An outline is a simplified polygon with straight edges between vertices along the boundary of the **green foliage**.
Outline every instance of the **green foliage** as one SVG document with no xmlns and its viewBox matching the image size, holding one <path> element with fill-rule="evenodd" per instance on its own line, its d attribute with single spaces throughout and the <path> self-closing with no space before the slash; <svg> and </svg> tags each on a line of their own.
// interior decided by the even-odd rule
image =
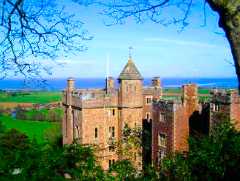
<svg viewBox="0 0 240 181">
<path fill-rule="evenodd" d="M 179 153 L 174 154 L 176 155 L 169 155 L 162 161 L 160 171 L 160 176 L 161 180 L 173 181 L 177 180 L 178 181 L 190 181 L 191 179 L 191 172 L 189 168 L 188 160 L 181 154 Z"/>
<path fill-rule="evenodd" d="M 27 136 L 20 132 L 14 129 L 12 129 L 1 135 L 0 138 L 0 159 L 1 157 L 0 166 L 0 180 L 17 180 L 17 178 L 14 179 L 14 172 L 17 170 L 22 173 L 25 172 L 25 168 L 30 168 L 31 166 L 30 162 L 34 162 L 32 158 L 37 158 L 35 154 L 38 152 L 37 149 L 33 152 L 34 148 Z"/>
<path fill-rule="evenodd" d="M 0 92 L 0 102 L 9 102 L 26 103 L 37 103 L 41 104 L 53 102 L 57 102 L 61 101 L 61 92 L 52 92 L 46 91 L 42 92 L 35 91 L 31 92 Z"/>
<path fill-rule="evenodd" d="M 15 119 L 8 116 L 0 116 L 0 122 L 8 129 L 14 128 L 24 133 L 31 139 L 36 138 L 37 142 L 39 143 L 43 143 L 45 142 L 44 137 L 44 133 L 46 130 L 51 128 L 54 127 L 56 127 L 52 129 L 60 130 L 60 124 L 58 123 L 54 123 L 43 121 L 40 122 L 36 121 L 30 121 Z"/>
<path fill-rule="evenodd" d="M 61 146 L 49 144 L 47 145 L 41 145 L 41 146 L 34 141 L 29 140 L 27 136 L 20 132 L 14 129 L 12 129 L 0 136 L 0 155 L 1 159 L 0 164 L 0 180 L 47 180 L 66 180 L 67 176 L 73 180 L 87 180 L 85 181 L 94 180 L 108 180 L 109 176 L 102 170 L 100 166 L 96 163 L 92 148 L 90 147 L 83 147 L 77 144 L 67 145 L 63 147 Z"/>
<path fill-rule="evenodd" d="M 4 125 L 3 125 L 1 121 L 0 122 L 0 136 L 3 132 L 4 134 L 5 129 L 6 129 Z"/>
<path fill-rule="evenodd" d="M 118 181 L 127 180 L 134 180 L 136 173 L 136 171 L 132 164 L 129 160 L 120 160 L 122 161 L 117 161 L 117 162 L 113 164 L 109 170 L 109 173 L 113 173 L 111 174 L 116 175 L 116 179 L 114 179 Z"/>
<path fill-rule="evenodd" d="M 50 143 L 52 145 L 61 145 L 62 141 L 62 133 L 61 135 L 62 131 L 60 125 L 56 125 L 58 126 L 53 126 L 48 128 L 45 130 L 44 131 L 44 136 L 43 134 L 45 142 Z"/>
<path fill-rule="evenodd" d="M 118 154 L 122 156 L 127 159 L 132 159 L 132 158 L 136 157 L 136 154 L 141 154 L 142 140 L 142 129 L 138 127 L 131 128 L 130 129 L 126 123 L 123 130 L 121 141 L 120 139 L 116 144 Z"/>
</svg>

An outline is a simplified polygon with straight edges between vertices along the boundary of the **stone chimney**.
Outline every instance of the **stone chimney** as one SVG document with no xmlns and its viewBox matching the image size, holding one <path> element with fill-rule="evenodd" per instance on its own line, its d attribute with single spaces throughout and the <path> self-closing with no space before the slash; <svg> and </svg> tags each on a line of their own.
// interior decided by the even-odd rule
<svg viewBox="0 0 240 181">
<path fill-rule="evenodd" d="M 185 86 L 184 84 L 182 88 L 183 90 L 182 96 L 183 104 L 187 109 L 187 114 L 190 115 L 195 111 L 198 109 L 198 88 L 196 84 L 186 84 Z"/>
<path fill-rule="evenodd" d="M 64 144 L 71 144 L 73 141 L 73 117 L 72 100 L 72 93 L 74 89 L 74 80 L 73 78 L 69 78 L 67 81 L 67 88 L 65 92 L 66 92 L 66 101 L 64 107 L 64 117 L 62 123 L 63 143 Z"/>
<path fill-rule="evenodd" d="M 74 85 L 75 81 L 73 78 L 68 78 L 67 83 L 66 98 L 67 105 L 71 105 L 72 103 L 72 93 L 74 89 Z"/>
<path fill-rule="evenodd" d="M 155 87 L 161 87 L 161 82 L 159 77 L 154 77 L 152 80 L 152 86 Z"/>
<path fill-rule="evenodd" d="M 75 80 L 72 78 L 68 78 L 67 83 L 67 89 L 70 93 L 71 92 L 74 90 L 74 86 Z"/>
<path fill-rule="evenodd" d="M 114 90 L 115 86 L 115 82 L 113 77 L 107 77 L 106 80 L 106 92 L 109 93 L 110 93 Z"/>
</svg>

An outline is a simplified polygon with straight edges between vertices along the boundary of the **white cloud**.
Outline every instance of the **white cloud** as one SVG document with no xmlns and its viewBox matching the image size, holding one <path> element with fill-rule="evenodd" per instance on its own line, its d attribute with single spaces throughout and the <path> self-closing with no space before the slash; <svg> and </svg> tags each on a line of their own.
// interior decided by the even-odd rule
<svg viewBox="0 0 240 181">
<path fill-rule="evenodd" d="M 71 59 L 73 60 L 66 59 L 68 60 L 64 59 L 59 60 L 61 59 L 57 60 L 56 62 L 64 65 L 76 65 L 74 64 L 79 65 L 90 66 L 94 65 L 94 62 L 90 60 L 81 60 Z"/>
<path fill-rule="evenodd" d="M 144 41 L 147 42 L 154 42 L 159 43 L 157 42 L 163 43 L 176 44 L 174 45 L 189 46 L 202 47 L 209 48 L 214 48 L 218 47 L 216 45 L 202 42 L 192 41 L 186 41 L 174 39 L 158 38 L 145 38 Z"/>
</svg>

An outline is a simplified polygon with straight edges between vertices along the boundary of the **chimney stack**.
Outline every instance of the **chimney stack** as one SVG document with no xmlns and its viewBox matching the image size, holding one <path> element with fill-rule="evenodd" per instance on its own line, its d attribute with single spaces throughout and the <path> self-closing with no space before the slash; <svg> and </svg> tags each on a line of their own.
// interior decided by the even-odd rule
<svg viewBox="0 0 240 181">
<path fill-rule="evenodd" d="M 72 78 L 68 78 L 67 83 L 67 88 L 69 92 L 72 92 L 74 90 L 74 86 L 75 80 Z"/>
</svg>

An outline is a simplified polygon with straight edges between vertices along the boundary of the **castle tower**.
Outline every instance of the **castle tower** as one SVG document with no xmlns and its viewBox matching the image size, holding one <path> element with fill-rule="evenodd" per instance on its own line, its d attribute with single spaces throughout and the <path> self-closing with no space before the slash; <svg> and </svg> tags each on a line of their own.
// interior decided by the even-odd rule
<svg viewBox="0 0 240 181">
<path fill-rule="evenodd" d="M 142 116 L 141 111 L 142 113 L 143 102 L 142 98 L 143 94 L 142 81 L 143 79 L 131 58 L 129 58 L 128 62 L 125 66 L 118 79 L 120 84 L 119 91 L 119 107 L 122 111 L 121 110 L 122 114 L 120 117 L 122 118 L 123 127 L 125 123 L 126 124 L 130 127 L 141 126 L 142 122 Z"/>
<path fill-rule="evenodd" d="M 188 146 L 188 142 L 190 127 L 189 128 L 190 118 L 194 112 L 198 111 L 199 108 L 198 103 L 198 89 L 196 84 L 187 84 L 182 86 L 182 110 L 179 115 L 179 112 L 175 113 L 177 119 L 174 122 L 174 130 L 176 134 L 175 141 L 175 149 L 182 152 L 188 151 L 189 147 Z"/>
<path fill-rule="evenodd" d="M 123 130 L 126 125 L 130 128 L 139 127 L 137 128 L 142 128 L 142 120 L 143 98 L 143 92 L 142 81 L 143 79 L 141 75 L 132 60 L 130 56 L 129 59 L 118 79 L 120 84 L 119 91 L 119 119 L 120 117 L 119 124 L 119 135 L 120 139 L 123 132 Z M 142 169 L 142 157 L 138 153 L 142 151 L 140 150 L 135 150 L 134 156 L 130 158 L 137 169 L 138 168 Z"/>
<path fill-rule="evenodd" d="M 72 95 L 74 88 L 74 80 L 73 78 L 69 78 L 67 81 L 67 88 L 65 92 L 63 98 L 66 99 L 62 101 L 66 104 L 63 104 L 64 110 L 64 116 L 62 125 L 63 137 L 63 144 L 71 144 L 73 141 L 73 118 L 72 101 Z"/>
</svg>

